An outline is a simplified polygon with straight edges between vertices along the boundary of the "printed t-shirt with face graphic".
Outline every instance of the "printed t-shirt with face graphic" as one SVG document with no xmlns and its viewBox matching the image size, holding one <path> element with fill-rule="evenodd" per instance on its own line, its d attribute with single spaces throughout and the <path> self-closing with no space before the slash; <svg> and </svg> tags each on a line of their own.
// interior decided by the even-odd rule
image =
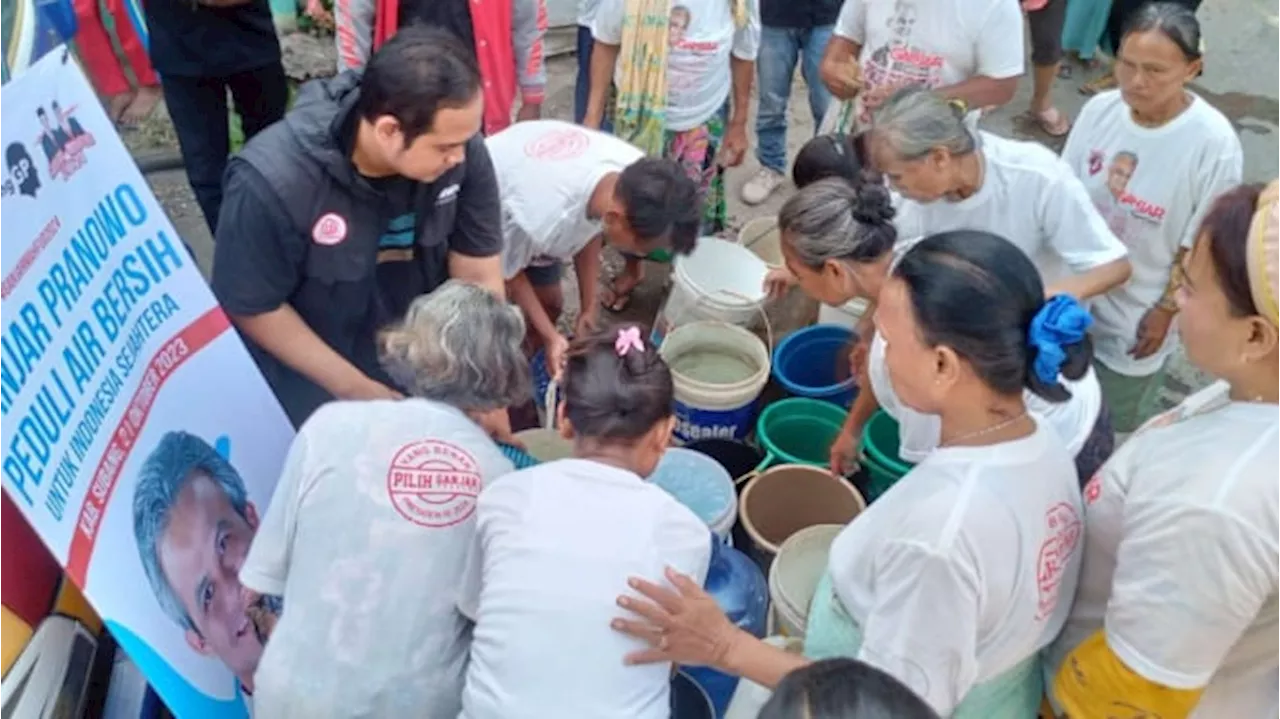
<svg viewBox="0 0 1280 719">
<path fill-rule="evenodd" d="M 460 610 L 477 621 L 464 693 L 462 719 L 541 719 L 545 717 L 590 717 L 594 719 L 666 719 L 670 714 L 670 664 L 626 667 L 623 657 L 642 645 L 608 626 L 617 613 L 616 599 L 630 576 L 660 578 L 666 566 L 691 577 L 700 587 L 706 580 L 713 538 L 707 525 L 666 491 L 631 472 L 587 459 L 569 458 L 522 470 L 482 494 L 477 513 L 477 530 L 457 597 Z"/>
<path fill-rule="evenodd" d="M 1094 206 L 1079 179 L 1059 157 L 1039 143 L 1011 140 L 984 132 L 976 132 L 984 162 L 983 184 L 972 196 L 956 202 L 941 200 L 925 203 L 898 196 L 895 203 L 898 211 L 894 221 L 900 237 L 915 238 L 951 230 L 978 230 L 994 233 L 1014 243 L 1036 264 L 1046 285 L 1070 273 L 1080 273 L 1127 256 L 1126 247 L 1116 239 Z"/>
<path fill-rule="evenodd" d="M 729 98 L 732 85 L 730 57 L 755 62 L 759 50 L 761 29 L 758 0 L 746 0 L 747 21 L 742 28 L 735 27 L 731 0 L 673 0 L 670 12 L 668 40 L 666 130 L 685 131 L 704 124 L 723 107 Z M 620 45 L 625 8 L 625 0 L 602 0 L 595 14 L 592 30 L 595 40 L 611 45 Z M 622 81 L 619 73 L 615 81 Z"/>
<path fill-rule="evenodd" d="M 931 88 L 950 86 L 977 76 L 999 79 L 1021 76 L 1024 71 L 1024 35 L 1022 14 L 1017 3 L 1001 0 L 846 0 L 836 22 L 835 34 L 859 45 L 861 49 L 858 59 L 866 85 L 864 93 L 881 86 L 924 85 Z M 860 122 L 867 123 L 871 118 L 858 101 L 855 108 Z"/>
<path fill-rule="evenodd" d="M 1181 114 L 1160 128 L 1147 128 L 1136 124 L 1118 89 L 1098 95 L 1085 105 L 1074 125 L 1062 157 L 1085 186 L 1111 228 L 1128 249 L 1133 271 L 1127 283 L 1092 301 L 1096 358 L 1114 371 L 1131 376 L 1146 376 L 1159 370 L 1176 346 L 1176 333 L 1171 330 L 1159 351 L 1141 360 L 1129 356 L 1142 316 L 1159 301 L 1166 287 L 1178 249 L 1192 245 L 1202 220 L 1215 197 L 1241 182 L 1243 161 L 1240 141 L 1228 119 L 1202 99 L 1190 94 L 1191 104 Z"/>
<path fill-rule="evenodd" d="M 643 152 L 618 138 L 558 120 L 541 120 L 517 123 L 485 140 L 499 181 L 503 218 L 503 239 L 502 266 L 505 279 L 509 280 L 530 266 L 559 264 L 571 259 L 601 231 L 601 218 L 588 218 L 588 205 L 598 184 L 608 173 L 618 173 L 644 156 Z"/>
<path fill-rule="evenodd" d="M 945 447 L 934 451 L 839 534 L 830 551 L 829 570 L 836 597 L 864 633 L 858 658 L 880 668 L 904 682 L 943 716 L 948 716 L 975 685 L 995 679 L 1037 653 L 1057 635 L 1067 614 L 1078 578 L 1083 511 L 1075 468 L 1055 432 L 1040 423 L 1034 433 L 1024 438 L 991 446 Z"/>
<path fill-rule="evenodd" d="M 1219 382 L 1188 398 L 1180 407 L 1149 421 L 1121 446 L 1085 488 L 1086 526 L 1080 582 L 1067 624 L 1044 658 L 1050 678 L 1060 670 L 1065 656 L 1096 632 L 1106 629 L 1106 644 L 1126 666 L 1147 680 L 1178 689 L 1205 688 L 1192 719 L 1277 716 L 1277 678 L 1280 668 L 1277 650 L 1277 536 L 1280 532 L 1280 484 L 1276 480 L 1276 457 L 1280 447 L 1280 418 L 1274 404 L 1229 401 L 1227 384 Z"/>
<path fill-rule="evenodd" d="M 899 400 L 891 382 L 885 360 L 886 342 L 877 331 L 873 336 L 868 355 L 868 372 L 870 385 L 879 406 L 899 423 L 899 456 L 909 462 L 918 463 L 936 449 L 939 443 L 941 425 L 939 416 L 919 412 Z M 1091 369 L 1078 380 L 1058 379 L 1072 396 L 1066 401 L 1059 403 L 1048 401 L 1025 389 L 1023 399 L 1029 411 L 1045 421 L 1060 438 L 1069 455 L 1073 457 L 1082 449 L 1092 432 L 1102 406 L 1101 388 L 1095 373 Z M 898 261 L 918 240 L 913 239 L 900 242 L 894 247 L 891 271 Z"/>
<path fill-rule="evenodd" d="M 267 643 L 255 676 L 255 713 L 260 717 L 400 716 L 455 717 L 459 711 L 470 635 L 467 620 L 456 611 L 456 594 L 475 526 L 475 507 L 481 489 L 514 469 L 485 432 L 458 409 L 426 399 L 329 403 L 318 409 L 300 430 L 286 458 L 284 470 L 239 576 L 245 586 L 260 592 L 283 595 L 287 606 Z"/>
</svg>

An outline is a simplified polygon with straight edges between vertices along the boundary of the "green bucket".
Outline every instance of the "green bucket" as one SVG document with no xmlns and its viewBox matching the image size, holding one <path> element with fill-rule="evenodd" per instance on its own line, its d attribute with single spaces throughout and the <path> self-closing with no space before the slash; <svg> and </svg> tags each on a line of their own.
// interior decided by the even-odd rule
<svg viewBox="0 0 1280 719">
<path fill-rule="evenodd" d="M 871 462 L 886 471 L 895 474 L 899 478 L 911 470 L 914 464 L 903 461 L 899 456 L 900 441 L 898 423 L 890 415 L 879 409 L 864 426 L 861 446 L 867 457 Z"/>
<path fill-rule="evenodd" d="M 788 398 L 770 404 L 761 414 L 756 425 L 757 438 L 767 456 L 760 466 L 764 468 L 777 464 L 803 464 L 827 467 L 830 460 L 830 448 L 845 421 L 846 411 L 835 404 L 810 398 Z"/>
<path fill-rule="evenodd" d="M 865 451 L 860 454 L 859 461 L 860 466 L 866 477 L 866 484 L 858 486 L 868 503 L 877 499 L 897 482 L 903 476 L 883 466 L 874 460 Z"/>
</svg>

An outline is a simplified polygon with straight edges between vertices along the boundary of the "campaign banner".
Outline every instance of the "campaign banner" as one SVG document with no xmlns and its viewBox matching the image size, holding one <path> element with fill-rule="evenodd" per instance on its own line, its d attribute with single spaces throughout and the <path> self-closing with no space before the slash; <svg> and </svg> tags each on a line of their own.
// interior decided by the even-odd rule
<svg viewBox="0 0 1280 719">
<path fill-rule="evenodd" d="M 294 431 L 73 59 L 59 49 L 49 53 L 0 90 L 0 128 L 5 164 L 0 212 L 0 326 L 0 415 L 3 425 L 3 490 L 83 592 L 121 645 L 177 717 L 248 717 L 253 677 L 265 641 L 250 617 L 281 609 L 277 597 L 247 606 L 237 575 L 278 477 Z"/>
</svg>

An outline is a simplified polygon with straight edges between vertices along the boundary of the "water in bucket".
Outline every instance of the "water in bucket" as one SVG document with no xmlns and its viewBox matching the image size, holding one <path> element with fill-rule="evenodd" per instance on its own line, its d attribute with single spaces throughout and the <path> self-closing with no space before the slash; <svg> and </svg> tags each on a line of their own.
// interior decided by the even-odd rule
<svg viewBox="0 0 1280 719">
<path fill-rule="evenodd" d="M 740 383 L 750 379 L 759 371 L 758 362 L 731 347 L 698 347 L 682 353 L 676 358 L 670 367 L 674 371 L 693 381 L 721 385 Z"/>
</svg>

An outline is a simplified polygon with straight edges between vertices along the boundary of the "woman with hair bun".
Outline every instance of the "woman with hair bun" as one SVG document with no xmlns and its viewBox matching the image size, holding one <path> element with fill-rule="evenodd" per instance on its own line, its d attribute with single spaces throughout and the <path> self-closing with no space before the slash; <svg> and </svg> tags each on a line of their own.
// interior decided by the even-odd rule
<svg viewBox="0 0 1280 719">
<path fill-rule="evenodd" d="M 890 196 L 884 186 L 873 183 L 850 184 L 840 179 L 826 179 L 807 186 L 787 201 L 778 216 L 787 281 L 798 283 L 807 296 L 837 307 L 858 296 L 875 302 L 895 262 L 911 243 L 899 243 Z M 831 470 L 842 475 L 853 468 L 863 427 L 879 407 L 899 421 L 902 457 L 913 462 L 921 460 L 939 444 L 940 418 L 916 411 L 898 400 L 885 370 L 885 340 L 874 331 L 869 313 L 858 330 L 866 358 L 854 363 L 861 390 L 831 451 Z M 1079 375 L 1058 378 L 1065 394 L 1049 402 L 1028 391 L 1024 398 L 1029 407 L 1057 431 L 1070 455 L 1076 458 L 1079 481 L 1082 485 L 1110 453 L 1115 443 L 1097 380 L 1086 362 Z"/>
<path fill-rule="evenodd" d="M 1061 713 L 1074 718 L 1110 716 L 1112 706 L 1131 706 L 1133 715 L 1205 719 L 1276 717 L 1280 659 L 1276 643 L 1280 488 L 1275 460 L 1280 450 L 1280 332 L 1277 206 L 1280 188 L 1275 181 L 1264 191 L 1257 185 L 1240 186 L 1215 199 L 1204 219 L 1194 245 L 1183 259 L 1184 279 L 1177 292 L 1178 324 L 1190 362 L 1220 380 L 1140 428 L 1086 486 L 1086 528 L 1080 582 L 1065 629 L 1046 656 L 1053 680 L 1051 697 Z"/>
<path fill-rule="evenodd" d="M 984 232 L 956 231 L 924 238 L 905 252 L 881 287 L 875 325 L 886 341 L 885 361 L 894 391 L 908 407 L 940 417 L 940 446 L 841 532 L 832 545 L 827 570 L 810 607 L 804 657 L 793 656 L 736 628 L 694 581 L 668 569 L 666 576 L 676 591 L 633 577 L 631 587 L 644 596 L 620 596 L 619 604 L 639 617 L 616 618 L 613 627 L 652 645 L 628 658 L 633 664 L 660 661 L 710 665 L 773 688 L 789 672 L 813 660 L 837 656 L 855 657 L 884 671 L 921 696 L 938 715 L 963 718 L 1034 717 L 1044 694 L 1039 652 L 1058 634 L 1069 608 L 1078 574 L 1083 506 L 1071 460 L 1056 433 L 1031 412 L 1023 398 L 1027 390 L 1051 402 L 1067 395 L 1057 379 L 1060 372 L 1078 377 L 1088 364 L 1087 313 L 1069 296 L 1048 299 L 1029 259 L 1010 242 Z"/>
</svg>

